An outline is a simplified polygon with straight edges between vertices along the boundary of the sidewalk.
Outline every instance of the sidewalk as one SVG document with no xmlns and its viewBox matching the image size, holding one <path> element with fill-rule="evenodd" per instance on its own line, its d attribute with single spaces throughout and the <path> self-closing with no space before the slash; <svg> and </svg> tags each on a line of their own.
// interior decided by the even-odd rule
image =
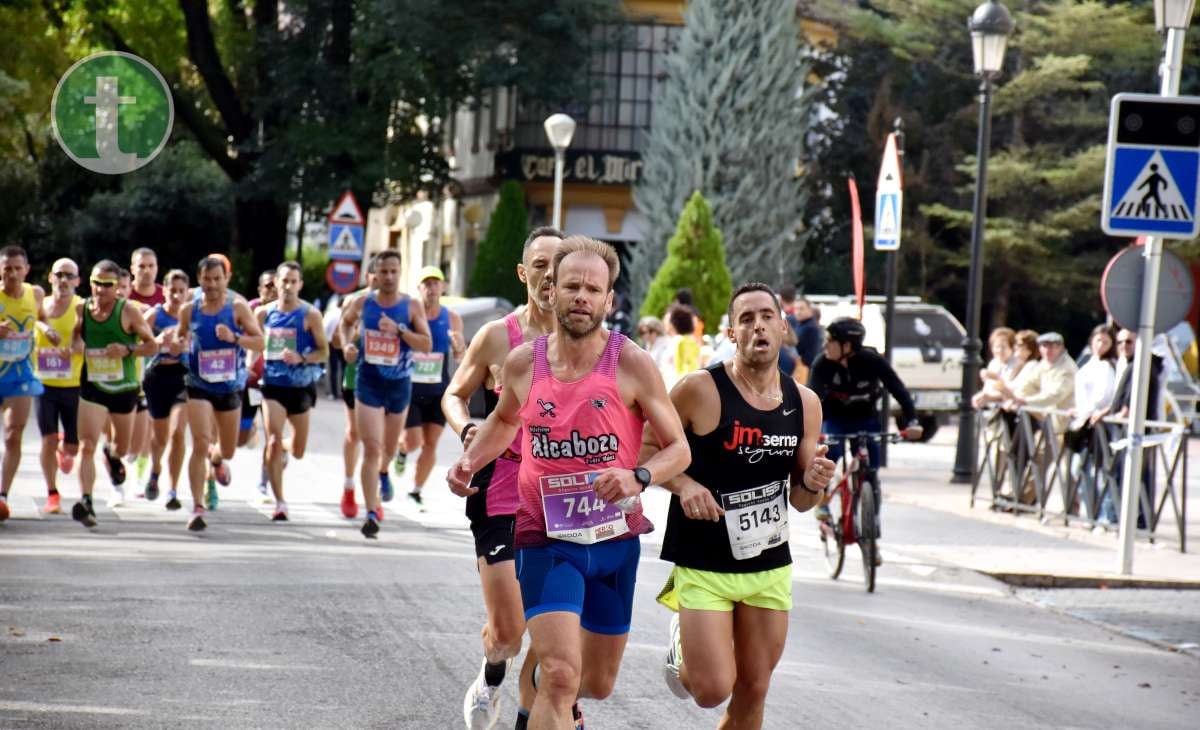
<svg viewBox="0 0 1200 730">
<path fill-rule="evenodd" d="M 1143 536 L 1136 540 L 1132 576 L 1118 575 L 1118 532 L 1095 535 L 1083 524 L 1063 526 L 1060 519 L 1043 524 L 1034 514 L 1017 515 L 993 512 L 986 501 L 977 500 L 974 508 L 969 507 L 970 485 L 950 484 L 958 430 L 953 426 L 940 429 L 932 441 L 924 444 L 901 444 L 890 448 L 888 467 L 881 472 L 885 501 L 885 556 L 888 548 L 992 575 L 1010 584 L 1027 587 L 1161 587 L 1200 589 L 1200 560 L 1195 541 L 1200 538 L 1200 487 L 1193 468 L 1188 480 L 1188 539 L 1192 552 L 1180 554 L 1171 506 L 1166 507 L 1153 545 Z M 946 516 L 944 520 L 930 521 L 919 534 L 905 534 L 903 544 L 887 538 L 889 523 L 886 517 L 887 506 L 899 504 L 920 507 Z M 1189 459 L 1200 459 L 1200 440 L 1190 442 Z M 985 496 L 988 487 L 981 484 L 979 496 Z"/>
</svg>

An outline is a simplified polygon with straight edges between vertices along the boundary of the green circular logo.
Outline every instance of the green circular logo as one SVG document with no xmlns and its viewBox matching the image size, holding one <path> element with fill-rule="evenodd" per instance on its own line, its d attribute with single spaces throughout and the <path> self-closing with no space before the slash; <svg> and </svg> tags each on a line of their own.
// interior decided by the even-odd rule
<svg viewBox="0 0 1200 730">
<path fill-rule="evenodd" d="M 168 85 L 157 69 L 143 59 L 128 53 L 109 51 L 92 55 L 74 64 L 59 81 L 53 96 L 51 111 L 53 134 L 65 153 L 80 165 L 93 172 L 112 175 L 130 172 L 146 165 L 161 151 L 170 135 L 174 118 L 173 100 Z"/>
</svg>

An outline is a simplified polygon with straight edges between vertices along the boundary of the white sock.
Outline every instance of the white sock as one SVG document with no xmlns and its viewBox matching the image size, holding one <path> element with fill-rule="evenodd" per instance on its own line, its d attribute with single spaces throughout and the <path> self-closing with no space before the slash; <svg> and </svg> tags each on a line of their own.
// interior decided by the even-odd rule
<svg viewBox="0 0 1200 730">
<path fill-rule="evenodd" d="M 353 491 L 355 487 L 355 482 L 353 478 L 347 478 L 344 483 L 344 489 L 347 491 Z"/>
<path fill-rule="evenodd" d="M 281 500 L 277 500 L 276 509 L 277 512 L 281 511 L 286 512 L 287 510 L 287 506 L 286 502 Z"/>
</svg>

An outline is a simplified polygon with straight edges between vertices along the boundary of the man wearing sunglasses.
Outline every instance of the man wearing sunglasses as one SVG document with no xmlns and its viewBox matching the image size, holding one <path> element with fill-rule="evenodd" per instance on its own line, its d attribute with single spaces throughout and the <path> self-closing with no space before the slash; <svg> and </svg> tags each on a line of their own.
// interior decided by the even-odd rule
<svg viewBox="0 0 1200 730">
<path fill-rule="evenodd" d="M 117 296 L 121 269 L 115 262 L 104 260 L 93 266 L 90 278 L 92 295 L 80 305 L 73 342 L 82 347 L 84 354 L 78 423 L 81 456 L 80 475 L 82 498 L 73 508 L 72 517 L 87 527 L 95 527 L 96 519 L 92 498 L 95 476 L 95 453 L 98 440 L 111 420 L 113 437 L 110 443 L 112 453 L 118 460 L 129 451 L 141 385 L 137 358 L 154 355 L 158 347 L 151 329 L 144 319 L 138 306 L 128 305 L 128 300 Z"/>
<path fill-rule="evenodd" d="M 4 451 L 0 489 L 0 522 L 9 517 L 7 497 L 20 462 L 22 436 L 32 405 L 32 397 L 42 394 L 43 388 L 34 371 L 32 356 L 35 325 L 39 323 L 47 330 L 42 313 L 43 291 L 40 287 L 24 283 L 29 269 L 26 252 L 16 245 L 0 249 L 0 361 L 0 406 L 4 420 Z"/>
<path fill-rule="evenodd" d="M 57 472 L 70 473 L 79 448 L 77 425 L 80 393 L 80 378 L 83 362 L 82 350 L 73 346 L 72 338 L 76 327 L 79 307 L 83 300 L 76 294 L 79 278 L 78 265 L 68 257 L 54 261 L 49 277 L 53 295 L 43 301 L 42 312 L 52 332 L 58 336 L 54 339 L 39 330 L 35 339 L 36 372 L 45 389 L 37 404 L 37 421 L 42 438 L 41 465 L 48 491 L 44 513 L 56 514 L 61 512 L 60 498 L 57 488 Z"/>
</svg>

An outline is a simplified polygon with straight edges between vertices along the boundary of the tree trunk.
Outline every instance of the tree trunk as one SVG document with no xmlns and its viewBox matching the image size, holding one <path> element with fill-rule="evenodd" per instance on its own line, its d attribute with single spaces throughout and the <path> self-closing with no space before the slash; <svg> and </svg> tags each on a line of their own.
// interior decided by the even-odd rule
<svg viewBox="0 0 1200 730">
<path fill-rule="evenodd" d="M 287 205 L 269 197 L 257 196 L 239 196 L 235 203 L 235 245 L 239 250 L 252 252 L 252 270 L 249 280 L 253 282 L 259 273 L 276 267 L 284 258 L 287 230 Z"/>
<path fill-rule="evenodd" d="M 1011 283 L 1008 279 L 1004 279 L 997 287 L 992 304 L 992 327 L 1008 326 L 1011 287 Z"/>
</svg>

